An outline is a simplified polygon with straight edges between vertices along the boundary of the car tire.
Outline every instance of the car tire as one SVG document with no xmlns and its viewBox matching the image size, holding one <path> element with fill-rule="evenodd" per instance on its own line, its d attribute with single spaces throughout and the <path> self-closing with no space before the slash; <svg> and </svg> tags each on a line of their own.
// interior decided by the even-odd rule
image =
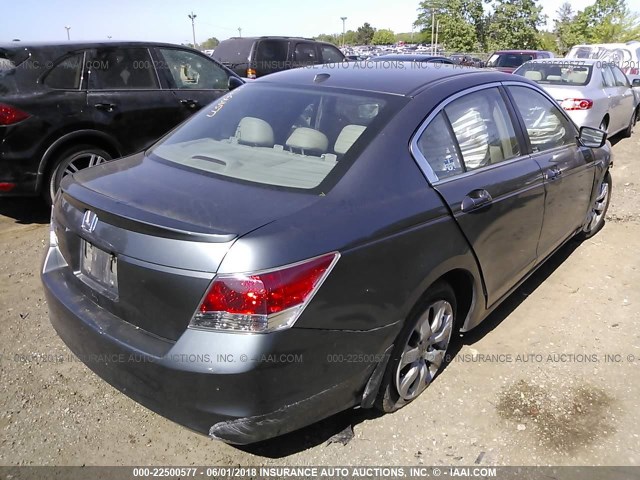
<svg viewBox="0 0 640 480">
<path fill-rule="evenodd" d="M 599 187 L 598 194 L 591 207 L 589 220 L 581 233 L 581 236 L 583 240 L 589 239 L 601 230 L 605 223 L 605 218 L 610 202 L 612 190 L 612 180 L 609 172 L 607 172 L 604 177 Z"/>
<path fill-rule="evenodd" d="M 622 136 L 624 138 L 628 138 L 632 136 L 634 125 L 635 127 L 636 119 L 636 111 L 634 110 L 631 117 L 627 128 L 623 131 Z"/>
<path fill-rule="evenodd" d="M 56 157 L 55 161 L 52 166 L 43 193 L 45 200 L 51 205 L 62 180 L 66 175 L 74 173 L 82 169 L 97 165 L 104 163 L 112 158 L 110 154 L 101 148 L 89 145 L 76 145 L 64 151 Z"/>
<path fill-rule="evenodd" d="M 374 406 L 379 410 L 386 413 L 394 412 L 417 398 L 435 378 L 446 362 L 446 354 L 456 323 L 456 297 L 450 285 L 444 282 L 437 282 L 426 293 L 398 336 L 385 372 Z"/>
</svg>

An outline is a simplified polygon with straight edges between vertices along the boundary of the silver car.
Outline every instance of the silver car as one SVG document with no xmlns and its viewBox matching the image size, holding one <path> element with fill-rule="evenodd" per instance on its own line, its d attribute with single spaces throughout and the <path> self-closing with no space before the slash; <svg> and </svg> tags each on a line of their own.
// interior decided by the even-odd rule
<svg viewBox="0 0 640 480">
<path fill-rule="evenodd" d="M 525 63 L 514 72 L 539 84 L 556 100 L 578 126 L 595 127 L 607 132 L 611 136 L 622 131 L 625 136 L 630 136 L 635 123 L 638 106 L 636 98 L 627 77 L 617 66 L 600 60 L 559 58 L 535 60 Z"/>
</svg>

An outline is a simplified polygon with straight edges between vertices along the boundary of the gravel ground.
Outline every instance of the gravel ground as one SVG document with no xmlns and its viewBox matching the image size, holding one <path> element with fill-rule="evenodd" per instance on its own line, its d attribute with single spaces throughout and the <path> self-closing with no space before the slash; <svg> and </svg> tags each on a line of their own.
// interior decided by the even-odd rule
<svg viewBox="0 0 640 480">
<path fill-rule="evenodd" d="M 605 229 L 589 241 L 566 245 L 499 308 L 481 327 L 457 339 L 449 365 L 435 383 L 416 401 L 394 414 L 381 416 L 372 411 L 348 411 L 292 434 L 253 446 L 238 448 L 214 441 L 179 426 L 143 408 L 98 378 L 72 356 L 51 327 L 38 273 L 48 234 L 48 211 L 35 200 L 0 200 L 0 465 L 379 465 L 630 465 L 640 465 L 640 255 L 638 251 L 640 232 L 638 134 L 615 143 L 614 194 Z M 350 425 L 356 435 L 345 445 L 327 440 Z"/>
</svg>

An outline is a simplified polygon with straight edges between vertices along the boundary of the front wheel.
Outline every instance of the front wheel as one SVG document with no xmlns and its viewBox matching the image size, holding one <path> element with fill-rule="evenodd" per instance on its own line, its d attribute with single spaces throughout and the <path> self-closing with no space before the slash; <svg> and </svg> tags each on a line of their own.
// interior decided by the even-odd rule
<svg viewBox="0 0 640 480">
<path fill-rule="evenodd" d="M 45 199 L 51 204 L 63 178 L 80 170 L 101 164 L 111 159 L 110 154 L 104 150 L 100 148 L 88 145 L 78 145 L 68 149 L 58 156 L 49 176 L 48 187 L 43 192 Z"/>
<path fill-rule="evenodd" d="M 600 185 L 597 196 L 592 205 L 587 225 L 583 228 L 582 235 L 583 239 L 587 239 L 590 238 L 600 231 L 604 225 L 606 213 L 608 209 L 610 201 L 612 188 L 612 180 L 609 172 L 608 171 Z"/>
<path fill-rule="evenodd" d="M 438 282 L 428 290 L 416 313 L 407 323 L 398 337 L 393 353 L 386 370 L 375 405 L 380 410 L 388 413 L 398 410 L 418 397 L 433 380 L 445 362 L 445 357 L 454 328 L 456 316 L 456 299 L 452 288 L 444 282 Z"/>
</svg>

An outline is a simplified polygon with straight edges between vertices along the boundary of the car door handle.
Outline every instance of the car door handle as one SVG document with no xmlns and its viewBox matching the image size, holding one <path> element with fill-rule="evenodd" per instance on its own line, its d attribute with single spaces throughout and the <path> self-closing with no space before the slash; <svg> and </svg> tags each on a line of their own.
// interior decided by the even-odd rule
<svg viewBox="0 0 640 480">
<path fill-rule="evenodd" d="M 545 179 L 548 181 L 554 180 L 562 175 L 562 171 L 559 167 L 555 166 L 545 171 Z"/>
<path fill-rule="evenodd" d="M 493 199 L 487 190 L 482 189 L 478 189 L 470 192 L 463 198 L 461 205 L 461 210 L 464 212 L 468 212 L 485 206 L 491 203 Z"/>
<path fill-rule="evenodd" d="M 98 103 L 94 105 L 96 109 L 101 110 L 108 111 L 106 112 L 111 112 L 115 109 L 117 105 L 110 103 Z"/>
<path fill-rule="evenodd" d="M 189 108 L 196 108 L 198 105 L 198 101 L 194 99 L 181 99 L 180 102 L 183 105 Z"/>
</svg>

